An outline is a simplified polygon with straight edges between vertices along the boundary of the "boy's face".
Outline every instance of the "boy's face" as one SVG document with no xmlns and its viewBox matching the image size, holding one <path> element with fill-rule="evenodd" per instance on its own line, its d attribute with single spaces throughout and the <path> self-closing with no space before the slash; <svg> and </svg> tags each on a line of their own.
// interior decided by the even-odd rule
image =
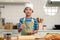
<svg viewBox="0 0 60 40">
<path fill-rule="evenodd" d="M 27 7 L 26 7 L 24 11 L 27 17 L 28 16 L 32 16 L 30 15 L 34 12 L 33 11 L 31 8 Z"/>
</svg>

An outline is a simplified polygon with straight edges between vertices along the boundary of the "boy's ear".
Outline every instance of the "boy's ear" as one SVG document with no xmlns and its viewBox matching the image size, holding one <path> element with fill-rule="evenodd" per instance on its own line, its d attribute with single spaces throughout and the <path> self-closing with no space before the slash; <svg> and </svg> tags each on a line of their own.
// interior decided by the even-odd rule
<svg viewBox="0 0 60 40">
<path fill-rule="evenodd" d="M 25 9 L 23 12 L 25 13 Z"/>
<path fill-rule="evenodd" d="M 32 9 L 32 14 L 34 12 Z"/>
</svg>

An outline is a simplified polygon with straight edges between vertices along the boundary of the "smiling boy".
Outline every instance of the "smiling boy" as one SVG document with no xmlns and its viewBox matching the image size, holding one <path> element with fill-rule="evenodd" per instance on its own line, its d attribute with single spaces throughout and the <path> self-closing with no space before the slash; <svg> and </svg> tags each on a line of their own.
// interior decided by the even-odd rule
<svg viewBox="0 0 60 40">
<path fill-rule="evenodd" d="M 34 12 L 33 9 L 33 5 L 31 3 L 27 3 L 25 6 L 24 13 L 25 13 L 25 17 L 21 18 L 20 19 L 20 23 L 18 27 L 18 32 L 21 32 L 21 35 L 30 35 L 34 34 L 38 32 L 38 24 L 36 19 L 31 17 L 32 13 Z"/>
</svg>

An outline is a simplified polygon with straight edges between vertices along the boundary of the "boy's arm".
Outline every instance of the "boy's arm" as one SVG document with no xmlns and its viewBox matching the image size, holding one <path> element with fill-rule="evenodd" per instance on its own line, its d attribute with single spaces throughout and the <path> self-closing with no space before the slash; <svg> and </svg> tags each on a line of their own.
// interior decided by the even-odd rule
<svg viewBox="0 0 60 40">
<path fill-rule="evenodd" d="M 21 31 L 24 27 L 24 25 L 22 23 L 20 27 L 18 30 L 18 32 L 22 32 Z"/>
<path fill-rule="evenodd" d="M 39 28 L 38 27 L 38 23 L 36 19 L 34 19 L 34 33 L 37 33 Z"/>
<path fill-rule="evenodd" d="M 18 28 L 18 32 L 22 32 L 21 31 L 23 28 L 22 21 L 23 23 L 23 19 L 22 17 L 19 21 Z"/>
<path fill-rule="evenodd" d="M 18 32 L 21 32 L 22 29 L 18 29 Z"/>
</svg>

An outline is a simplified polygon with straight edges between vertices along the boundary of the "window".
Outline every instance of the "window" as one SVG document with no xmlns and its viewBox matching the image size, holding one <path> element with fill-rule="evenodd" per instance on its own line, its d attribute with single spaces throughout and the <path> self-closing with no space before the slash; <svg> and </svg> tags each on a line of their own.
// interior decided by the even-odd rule
<svg viewBox="0 0 60 40">
<path fill-rule="evenodd" d="M 60 1 L 60 0 L 50 0 L 53 1 Z"/>
<path fill-rule="evenodd" d="M 44 7 L 44 12 L 45 10 L 46 15 L 50 15 L 51 16 L 56 15 L 57 11 L 58 11 L 58 7 Z"/>
</svg>

